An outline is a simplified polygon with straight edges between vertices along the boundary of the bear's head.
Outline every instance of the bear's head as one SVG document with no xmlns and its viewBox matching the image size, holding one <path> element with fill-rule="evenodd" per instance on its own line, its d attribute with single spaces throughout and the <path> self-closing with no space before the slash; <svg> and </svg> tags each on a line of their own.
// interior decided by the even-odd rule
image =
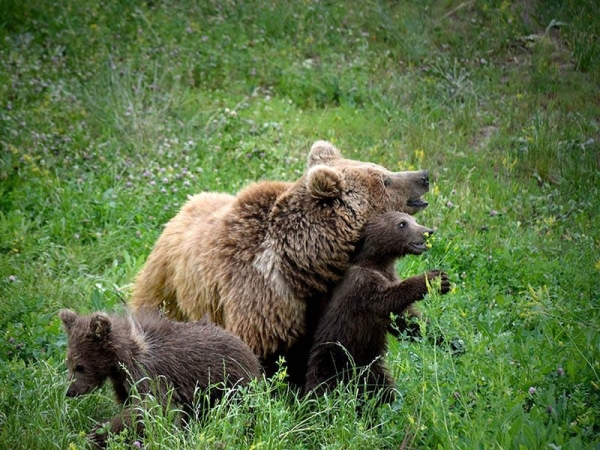
<svg viewBox="0 0 600 450">
<path fill-rule="evenodd" d="M 69 387 L 66 396 L 73 397 L 86 394 L 101 386 L 111 374 L 115 364 L 115 356 L 116 352 L 110 338 L 112 327 L 111 319 L 107 314 L 100 312 L 87 316 L 81 316 L 70 310 L 60 310 L 59 315 L 67 334 L 68 342 L 66 365 L 68 370 Z"/>
<path fill-rule="evenodd" d="M 427 250 L 426 238 L 433 234 L 433 230 L 421 225 L 411 216 L 405 213 L 395 212 L 388 212 L 373 218 L 366 224 L 356 249 L 356 255 L 362 260 L 371 260 L 378 261 L 384 259 L 402 257 L 409 254 L 418 255 Z"/>
<path fill-rule="evenodd" d="M 308 157 L 308 170 L 306 180 L 308 192 L 314 197 L 326 199 L 342 198 L 348 205 L 350 209 L 356 209 L 362 211 L 369 210 L 367 216 L 388 211 L 399 211 L 409 214 L 413 214 L 427 207 L 429 203 L 421 198 L 429 189 L 429 175 L 427 171 L 392 172 L 376 164 L 347 159 L 343 158 L 338 149 L 328 142 L 324 141 L 317 141 L 312 147 Z"/>
</svg>

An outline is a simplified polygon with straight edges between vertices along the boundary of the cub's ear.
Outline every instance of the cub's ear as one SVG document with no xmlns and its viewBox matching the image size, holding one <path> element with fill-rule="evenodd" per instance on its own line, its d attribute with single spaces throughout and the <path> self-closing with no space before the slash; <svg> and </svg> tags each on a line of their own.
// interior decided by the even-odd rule
<svg viewBox="0 0 600 450">
<path fill-rule="evenodd" d="M 317 141 L 312 146 L 308 156 L 308 167 L 310 168 L 318 164 L 322 164 L 329 165 L 333 161 L 342 157 L 338 149 L 329 142 L 325 141 Z"/>
<path fill-rule="evenodd" d="M 76 312 L 73 311 L 68 309 L 64 309 L 60 311 L 59 312 L 59 317 L 61 320 L 63 324 L 64 328 L 67 332 L 70 332 L 78 316 Z"/>
<path fill-rule="evenodd" d="M 331 198 L 340 197 L 346 188 L 346 183 L 341 173 L 336 169 L 323 165 L 317 165 L 309 170 L 306 182 L 307 188 L 312 197 L 317 198 Z"/>
<path fill-rule="evenodd" d="M 102 312 L 92 314 L 90 318 L 90 337 L 100 341 L 107 338 L 112 328 L 111 320 L 107 314 Z"/>
</svg>

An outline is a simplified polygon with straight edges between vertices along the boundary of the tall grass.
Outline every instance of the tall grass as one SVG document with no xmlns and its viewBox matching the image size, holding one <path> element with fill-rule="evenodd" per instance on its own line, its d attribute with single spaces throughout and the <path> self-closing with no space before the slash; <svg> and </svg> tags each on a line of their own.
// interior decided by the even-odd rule
<svg viewBox="0 0 600 450">
<path fill-rule="evenodd" d="M 330 139 L 349 157 L 376 162 L 393 170 L 430 169 L 433 178 L 428 208 L 416 218 L 436 230 L 434 246 L 424 257 L 406 257 L 397 266 L 401 277 L 440 267 L 450 274 L 455 289 L 447 296 L 430 295 L 419 306 L 429 320 L 421 324 L 425 337 L 441 333 L 463 341 L 465 352 L 461 357 L 430 342 L 389 339 L 388 363 L 399 387 L 397 402 L 359 414 L 355 406 L 365 407 L 351 384 L 319 399 L 303 399 L 286 387 L 283 370 L 274 380 L 259 381 L 235 400 L 220 403 L 205 420 L 182 429 L 174 413 L 153 407 L 145 416 L 147 448 L 592 448 L 600 443 L 600 321 L 598 289 L 600 282 L 600 177 L 598 8 L 594 2 L 407 2 L 231 1 L 99 2 L 65 0 L 0 3 L 0 376 L 0 448 L 78 448 L 87 446 L 85 433 L 118 411 L 108 388 L 81 399 L 65 399 L 64 338 L 56 314 L 59 308 L 121 310 L 129 297 L 129 287 L 161 231 L 189 195 L 206 190 L 234 192 L 259 179 L 295 180 L 304 172 L 306 155 L 313 140 Z M 132 433 L 112 438 L 110 448 L 131 448 Z"/>
</svg>

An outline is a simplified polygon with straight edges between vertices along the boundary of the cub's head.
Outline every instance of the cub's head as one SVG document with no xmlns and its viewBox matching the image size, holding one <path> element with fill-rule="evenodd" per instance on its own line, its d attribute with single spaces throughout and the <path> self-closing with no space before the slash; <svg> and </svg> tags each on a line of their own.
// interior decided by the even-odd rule
<svg viewBox="0 0 600 450">
<path fill-rule="evenodd" d="M 101 386 L 109 376 L 115 363 L 115 350 L 110 339 L 112 327 L 111 319 L 107 314 L 100 312 L 87 316 L 81 316 L 70 310 L 60 310 L 59 315 L 68 338 L 67 357 L 66 362 L 68 373 L 69 386 L 66 396 L 73 397 L 86 394 Z"/>
<path fill-rule="evenodd" d="M 409 254 L 418 255 L 427 250 L 426 238 L 432 234 L 433 230 L 418 224 L 414 218 L 406 213 L 394 212 L 387 212 L 372 219 L 367 223 L 362 233 L 361 239 L 357 248 L 357 252 L 368 254 L 370 258 L 381 258 L 386 257 L 398 258 Z"/>
<path fill-rule="evenodd" d="M 318 141 L 312 147 L 308 157 L 308 170 L 306 181 L 308 190 L 314 198 L 341 198 L 354 210 L 367 217 L 388 211 L 397 211 L 413 214 L 427 207 L 428 203 L 421 198 L 429 189 L 429 173 L 425 171 L 392 172 L 379 165 L 343 158 L 338 149 L 328 142 L 324 141 Z"/>
</svg>

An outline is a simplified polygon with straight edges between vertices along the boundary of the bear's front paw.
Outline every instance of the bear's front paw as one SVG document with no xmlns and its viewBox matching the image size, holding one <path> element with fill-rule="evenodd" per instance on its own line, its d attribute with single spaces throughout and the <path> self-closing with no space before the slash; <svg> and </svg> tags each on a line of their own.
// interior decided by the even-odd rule
<svg viewBox="0 0 600 450">
<path fill-rule="evenodd" d="M 426 277 L 429 283 L 436 278 L 440 278 L 440 293 L 445 294 L 450 291 L 451 285 L 448 275 L 444 272 L 436 269 L 437 270 L 431 270 L 426 273 Z"/>
<path fill-rule="evenodd" d="M 91 442 L 93 448 L 105 448 L 107 445 L 108 433 L 107 429 L 108 423 L 103 425 L 98 425 L 92 429 L 92 431 L 87 435 L 87 439 Z"/>
</svg>

